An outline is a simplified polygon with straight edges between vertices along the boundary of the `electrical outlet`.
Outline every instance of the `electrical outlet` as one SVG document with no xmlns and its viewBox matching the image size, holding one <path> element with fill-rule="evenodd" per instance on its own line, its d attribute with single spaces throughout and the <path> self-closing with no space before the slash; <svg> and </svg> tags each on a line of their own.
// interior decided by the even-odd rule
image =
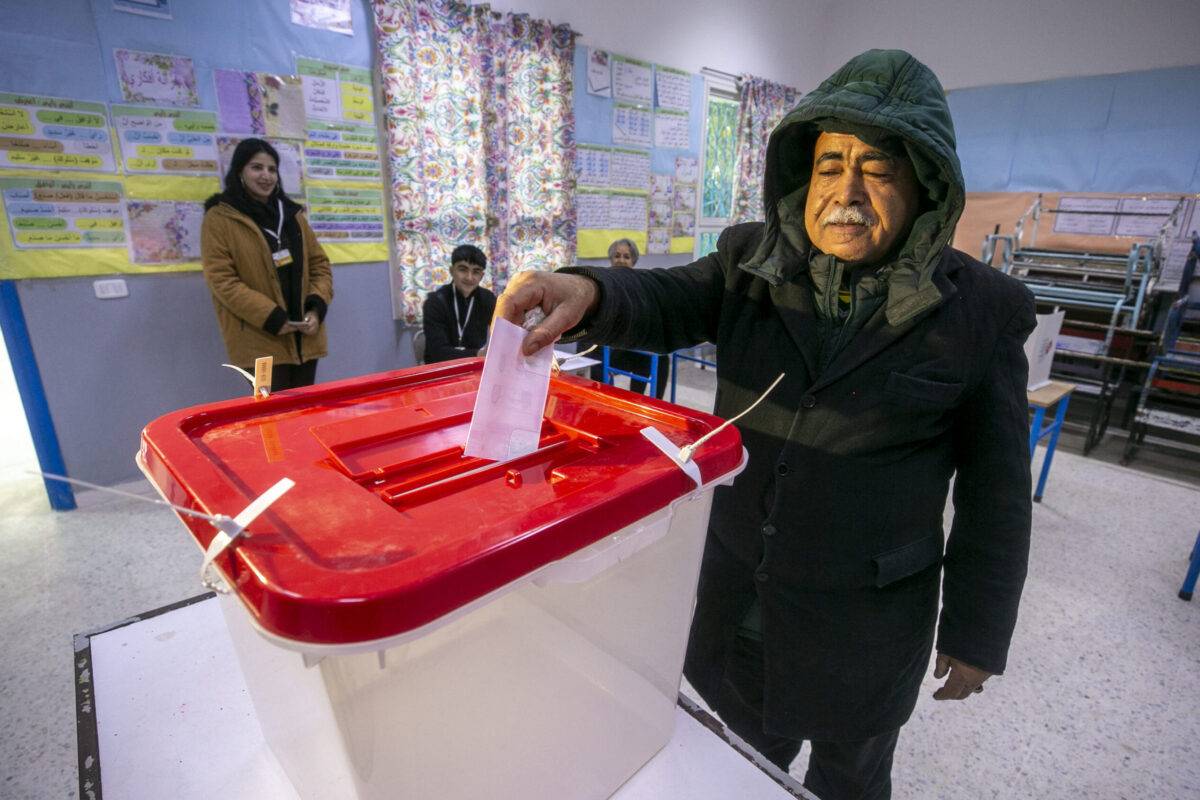
<svg viewBox="0 0 1200 800">
<path fill-rule="evenodd" d="M 95 296 L 100 299 L 110 299 L 123 298 L 129 296 L 129 292 L 125 279 L 113 279 L 97 280 L 93 282 Z"/>
</svg>

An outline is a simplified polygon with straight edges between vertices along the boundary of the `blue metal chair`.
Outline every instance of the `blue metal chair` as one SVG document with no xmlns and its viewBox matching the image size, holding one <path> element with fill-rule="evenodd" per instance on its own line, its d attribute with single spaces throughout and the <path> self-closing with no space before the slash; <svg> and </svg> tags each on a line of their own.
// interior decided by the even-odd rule
<svg viewBox="0 0 1200 800">
<path fill-rule="evenodd" d="M 641 353 L 650 357 L 649 376 L 642 375 L 629 371 L 613 367 L 610 362 L 610 347 L 604 346 L 602 352 L 603 382 L 611 385 L 615 375 L 623 375 L 649 384 L 649 395 L 656 398 L 658 386 L 657 380 L 658 366 L 660 354 L 642 351 L 630 351 Z"/>
<path fill-rule="evenodd" d="M 707 360 L 691 355 L 685 355 L 683 351 L 677 351 L 671 354 L 671 379 L 670 400 L 673 404 L 676 400 L 677 380 L 679 361 L 688 361 L 697 363 L 704 367 L 711 367 L 715 370 L 717 366 L 716 362 Z"/>
</svg>

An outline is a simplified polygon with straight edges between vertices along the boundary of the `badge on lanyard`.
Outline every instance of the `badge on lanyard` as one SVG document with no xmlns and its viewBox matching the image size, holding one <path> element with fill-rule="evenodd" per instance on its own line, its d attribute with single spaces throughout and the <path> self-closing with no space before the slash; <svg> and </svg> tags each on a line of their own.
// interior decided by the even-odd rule
<svg viewBox="0 0 1200 800">
<path fill-rule="evenodd" d="M 271 254 L 276 267 L 281 268 L 285 267 L 293 263 L 293 259 L 288 249 L 284 247 L 281 238 L 284 221 L 282 199 L 277 199 L 278 204 L 279 220 L 277 229 L 274 232 L 266 228 L 262 228 L 263 232 L 275 240 L 278 249 Z"/>
</svg>

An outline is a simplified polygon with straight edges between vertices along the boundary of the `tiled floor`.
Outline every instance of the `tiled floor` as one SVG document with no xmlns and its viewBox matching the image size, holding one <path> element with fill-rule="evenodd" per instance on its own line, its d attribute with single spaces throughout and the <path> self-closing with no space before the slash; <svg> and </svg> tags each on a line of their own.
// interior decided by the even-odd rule
<svg viewBox="0 0 1200 800">
<path fill-rule="evenodd" d="M 894 772 L 896 800 L 1031 798 L 1038 800 L 1192 800 L 1200 795 L 1200 600 L 1185 604 L 1175 596 L 1200 519 L 1197 461 L 1148 453 L 1129 470 L 1108 462 L 1107 444 L 1091 459 L 1070 451 L 1074 440 L 1068 436 L 1057 456 L 1044 502 L 1034 508 L 1034 541 L 1025 599 L 1007 674 L 990 682 L 985 692 L 963 703 L 936 703 L 929 698 L 936 683 L 929 677 L 914 717 L 901 734 Z M 77 512 L 50 513 L 39 480 L 17 474 L 0 481 L 0 754 L 0 799 L 77 797 L 71 635 L 197 594 L 200 555 L 170 512 L 134 501 L 84 491 Z M 699 406 L 711 405 L 713 374 L 685 366 L 680 401 Z M 803 754 L 792 772 L 803 774 Z"/>
</svg>

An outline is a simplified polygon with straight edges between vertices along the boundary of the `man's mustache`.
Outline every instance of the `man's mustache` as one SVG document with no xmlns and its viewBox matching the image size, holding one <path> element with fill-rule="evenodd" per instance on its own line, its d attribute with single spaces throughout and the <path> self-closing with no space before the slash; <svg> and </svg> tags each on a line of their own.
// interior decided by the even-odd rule
<svg viewBox="0 0 1200 800">
<path fill-rule="evenodd" d="M 855 207 L 844 207 L 835 209 L 826 216 L 822 222 L 824 226 L 839 224 L 852 224 L 870 227 L 876 224 L 876 218 Z"/>
</svg>

